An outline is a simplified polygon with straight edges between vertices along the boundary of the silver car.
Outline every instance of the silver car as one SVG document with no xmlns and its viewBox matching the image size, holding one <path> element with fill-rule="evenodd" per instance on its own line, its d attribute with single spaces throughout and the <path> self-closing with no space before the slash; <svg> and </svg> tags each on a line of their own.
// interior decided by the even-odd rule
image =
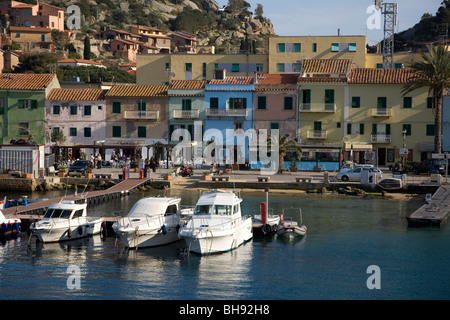
<svg viewBox="0 0 450 320">
<path fill-rule="evenodd" d="M 357 182 L 361 181 L 361 176 L 363 171 L 376 172 L 377 178 L 378 180 L 382 178 L 382 174 L 381 170 L 377 168 L 367 167 L 358 167 L 356 168 L 351 170 L 347 172 L 339 172 L 336 176 L 337 179 L 345 182 L 348 181 L 357 181 Z"/>
</svg>

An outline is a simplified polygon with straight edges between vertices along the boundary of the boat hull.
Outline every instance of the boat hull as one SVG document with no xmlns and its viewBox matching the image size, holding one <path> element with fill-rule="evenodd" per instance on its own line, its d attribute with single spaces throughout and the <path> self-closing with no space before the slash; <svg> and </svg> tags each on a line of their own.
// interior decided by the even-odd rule
<svg viewBox="0 0 450 320">
<path fill-rule="evenodd" d="M 70 227 L 67 225 L 63 225 L 55 227 L 51 227 L 50 225 L 44 226 L 32 227 L 31 230 L 34 235 L 42 242 L 46 243 L 72 240 L 80 238 L 92 236 L 101 232 L 101 226 L 104 219 L 99 219 L 85 223 L 72 225 Z"/>
<path fill-rule="evenodd" d="M 307 230 L 306 226 L 302 225 L 301 227 L 295 226 L 281 226 L 276 230 L 276 234 L 278 235 L 287 236 L 303 236 L 306 234 Z"/>
<path fill-rule="evenodd" d="M 21 223 L 20 219 L 8 219 L 0 224 L 0 238 L 2 241 L 5 240 L 15 239 L 19 236 Z"/>
<path fill-rule="evenodd" d="M 205 255 L 225 252 L 233 250 L 252 239 L 253 235 L 252 230 L 252 219 L 248 218 L 234 228 L 225 231 L 223 230 L 211 228 L 197 228 L 192 230 L 186 229 L 182 230 L 181 235 L 186 242 L 187 248 L 190 251 L 201 255 Z"/>
<path fill-rule="evenodd" d="M 178 235 L 179 227 L 175 226 L 170 227 L 166 227 L 165 232 L 163 228 L 153 229 L 140 228 L 136 229 L 134 228 L 122 229 L 116 229 L 115 231 L 122 241 L 125 247 L 134 249 L 135 248 L 153 247 L 167 245 L 181 240 Z"/>
</svg>

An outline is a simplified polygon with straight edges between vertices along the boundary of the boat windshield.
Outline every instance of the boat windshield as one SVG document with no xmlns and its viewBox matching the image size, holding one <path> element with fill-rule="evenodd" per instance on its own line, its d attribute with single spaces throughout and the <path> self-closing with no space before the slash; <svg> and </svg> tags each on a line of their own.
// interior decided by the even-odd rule
<svg viewBox="0 0 450 320">
<path fill-rule="evenodd" d="M 72 213 L 72 210 L 54 209 L 50 208 L 52 209 L 48 209 L 44 216 L 44 218 L 54 218 L 52 219 L 59 218 L 67 219 L 69 218 L 71 213 Z"/>
<path fill-rule="evenodd" d="M 194 215 L 210 215 L 211 213 L 212 205 L 197 205 L 195 208 Z"/>
<path fill-rule="evenodd" d="M 228 205 L 215 205 L 214 208 L 214 215 L 231 215 L 232 213 L 232 206 Z"/>
</svg>

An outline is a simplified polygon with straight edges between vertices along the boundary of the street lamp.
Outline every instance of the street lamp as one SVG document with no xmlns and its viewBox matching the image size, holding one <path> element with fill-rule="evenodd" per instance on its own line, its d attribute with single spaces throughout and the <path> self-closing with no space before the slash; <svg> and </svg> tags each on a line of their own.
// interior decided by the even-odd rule
<svg viewBox="0 0 450 320">
<path fill-rule="evenodd" d="M 406 148 L 406 136 L 407 130 L 405 129 L 404 128 L 402 132 L 403 134 L 403 150 L 402 154 L 403 160 L 403 167 L 405 166 L 406 162 L 406 157 L 408 152 Z"/>
</svg>

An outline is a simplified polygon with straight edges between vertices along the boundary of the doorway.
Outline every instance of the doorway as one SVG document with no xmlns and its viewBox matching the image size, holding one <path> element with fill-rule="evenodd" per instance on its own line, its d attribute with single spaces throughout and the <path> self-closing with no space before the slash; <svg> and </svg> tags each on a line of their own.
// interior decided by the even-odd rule
<svg viewBox="0 0 450 320">
<path fill-rule="evenodd" d="M 386 164 L 386 148 L 378 148 L 377 150 L 378 155 L 377 160 L 378 166 L 385 166 Z"/>
</svg>

